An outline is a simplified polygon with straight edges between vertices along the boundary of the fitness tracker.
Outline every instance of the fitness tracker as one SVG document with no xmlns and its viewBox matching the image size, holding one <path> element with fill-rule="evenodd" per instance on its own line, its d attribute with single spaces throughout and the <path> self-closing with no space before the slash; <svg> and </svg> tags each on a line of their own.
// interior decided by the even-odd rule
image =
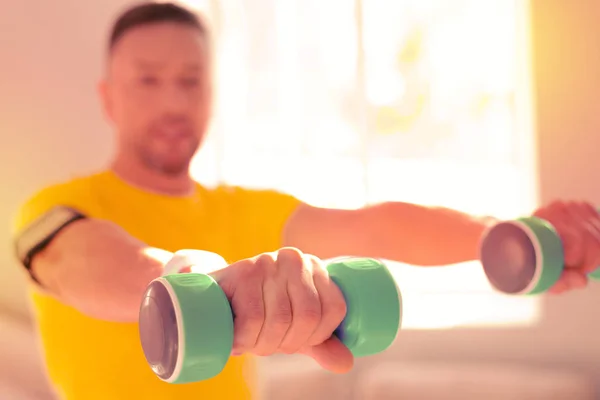
<svg viewBox="0 0 600 400">
<path fill-rule="evenodd" d="M 70 224 L 78 220 L 85 218 L 85 215 L 72 208 L 64 206 L 56 206 L 35 220 L 16 236 L 15 247 L 16 254 L 20 262 L 27 270 L 32 279 L 37 283 L 40 283 L 33 274 L 31 268 L 31 264 L 34 257 L 40 252 L 45 249 L 57 234 Z"/>
</svg>

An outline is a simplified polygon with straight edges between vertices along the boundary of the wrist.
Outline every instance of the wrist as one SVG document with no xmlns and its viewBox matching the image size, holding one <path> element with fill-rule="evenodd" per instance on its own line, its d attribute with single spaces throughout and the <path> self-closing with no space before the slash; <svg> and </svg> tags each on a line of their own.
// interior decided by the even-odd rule
<svg viewBox="0 0 600 400">
<path fill-rule="evenodd" d="M 223 257 L 215 253 L 201 250 L 183 249 L 175 252 L 166 263 L 164 266 L 162 276 L 177 273 L 191 272 L 196 273 L 208 274 L 228 266 L 228 264 Z"/>
<path fill-rule="evenodd" d="M 486 228 L 488 228 L 495 225 L 499 222 L 500 222 L 500 219 L 490 216 L 484 216 L 480 218 L 480 220 L 481 224 Z"/>
</svg>

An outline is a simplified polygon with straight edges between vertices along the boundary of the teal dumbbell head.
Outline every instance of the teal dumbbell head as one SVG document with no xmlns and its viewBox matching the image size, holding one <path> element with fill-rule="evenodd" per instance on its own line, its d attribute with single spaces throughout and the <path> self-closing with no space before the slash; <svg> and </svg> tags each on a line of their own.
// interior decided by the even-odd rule
<svg viewBox="0 0 600 400">
<path fill-rule="evenodd" d="M 221 370 L 228 360 L 233 341 L 233 322 L 229 303 L 227 298 L 214 279 L 207 275 L 196 273 L 178 273 L 184 268 L 195 266 L 203 266 L 216 270 L 227 266 L 226 260 L 214 253 L 192 250 L 181 250 L 165 266 L 163 276 L 154 280 L 148 285 L 144 294 L 139 313 L 139 331 L 142 348 L 148 363 L 153 371 L 161 380 L 171 383 L 182 383 L 191 382 L 212 376 L 217 369 Z"/>
<path fill-rule="evenodd" d="M 225 260 L 212 253 L 187 251 L 176 256 L 167 273 L 149 284 L 144 295 L 140 310 L 139 325 L 141 345 L 147 361 L 154 372 L 161 380 L 171 383 L 187 383 L 209 379 L 219 374 L 228 361 L 233 346 L 233 314 L 227 298 L 214 279 L 207 275 L 195 272 L 184 274 L 175 273 L 181 268 L 205 262 L 211 262 L 226 265 Z M 356 357 L 372 355 L 384 351 L 393 343 L 401 325 L 402 302 L 400 292 L 390 272 L 382 262 L 368 258 L 349 258 L 334 261 L 327 266 L 329 275 L 343 293 L 347 306 L 347 315 L 335 333 Z"/>
<path fill-rule="evenodd" d="M 480 249 L 480 258 L 485 273 L 492 286 L 499 291 L 509 294 L 539 294 L 548 291 L 558 280 L 564 268 L 564 256 L 562 243 L 554 227 L 548 221 L 535 217 L 525 217 L 510 221 L 501 222 L 491 227 L 483 236 Z M 600 271 L 596 270 L 589 277 L 595 279 L 600 279 Z"/>
<path fill-rule="evenodd" d="M 330 277 L 343 293 L 347 307 L 346 317 L 334 333 L 357 358 L 376 354 L 385 350 L 393 343 L 400 328 L 402 320 L 402 302 L 401 293 L 393 277 L 385 264 L 378 260 L 367 258 L 347 258 L 328 263 L 327 268 Z"/>
</svg>

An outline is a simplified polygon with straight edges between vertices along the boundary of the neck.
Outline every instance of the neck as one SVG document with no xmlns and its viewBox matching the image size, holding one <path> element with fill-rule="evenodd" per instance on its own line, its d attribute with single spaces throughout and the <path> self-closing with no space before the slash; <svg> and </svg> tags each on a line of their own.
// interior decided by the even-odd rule
<svg viewBox="0 0 600 400">
<path fill-rule="evenodd" d="M 186 170 L 180 174 L 169 175 L 145 167 L 135 160 L 130 157 L 117 156 L 111 165 L 111 170 L 126 182 L 141 189 L 161 194 L 173 196 L 185 196 L 193 193 L 195 185 L 193 180 L 190 175 L 189 170 Z"/>
</svg>

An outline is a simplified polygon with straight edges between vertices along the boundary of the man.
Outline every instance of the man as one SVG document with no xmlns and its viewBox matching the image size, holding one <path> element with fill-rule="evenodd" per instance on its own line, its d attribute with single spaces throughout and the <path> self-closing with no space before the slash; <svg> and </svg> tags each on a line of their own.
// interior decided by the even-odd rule
<svg viewBox="0 0 600 400">
<path fill-rule="evenodd" d="M 109 170 L 42 189 L 23 206 L 17 221 L 18 233 L 47 224 L 61 212 L 71 215 L 22 258 L 34 281 L 32 294 L 50 378 L 63 399 L 243 399 L 251 396 L 253 378 L 244 379 L 244 367 L 250 367 L 248 355 L 267 355 L 279 352 L 308 354 L 328 370 L 345 373 L 352 365 L 352 355 L 330 335 L 346 314 L 343 298 L 312 254 L 324 258 L 350 254 L 396 260 L 417 265 L 441 265 L 477 259 L 478 242 L 487 222 L 452 210 L 392 202 L 350 211 L 314 208 L 279 192 L 225 186 L 210 190 L 195 183 L 189 176 L 190 161 L 203 140 L 211 113 L 212 92 L 207 30 L 193 13 L 172 4 L 147 3 L 127 10 L 115 23 L 110 39 L 105 77 L 98 87 L 104 110 L 117 133 L 117 151 Z M 209 250 L 224 256 L 232 265 L 213 274 L 230 298 L 236 315 L 234 353 L 222 374 L 210 380 L 186 385 L 171 385 L 161 382 L 148 367 L 140 347 L 136 321 L 141 296 L 147 284 L 159 275 L 174 251 L 185 248 Z M 586 286 L 585 272 L 599 264 L 598 216 L 588 204 L 555 204 L 537 211 L 538 215 L 552 221 L 564 237 L 569 267 L 554 290 L 559 291 Z"/>
</svg>

